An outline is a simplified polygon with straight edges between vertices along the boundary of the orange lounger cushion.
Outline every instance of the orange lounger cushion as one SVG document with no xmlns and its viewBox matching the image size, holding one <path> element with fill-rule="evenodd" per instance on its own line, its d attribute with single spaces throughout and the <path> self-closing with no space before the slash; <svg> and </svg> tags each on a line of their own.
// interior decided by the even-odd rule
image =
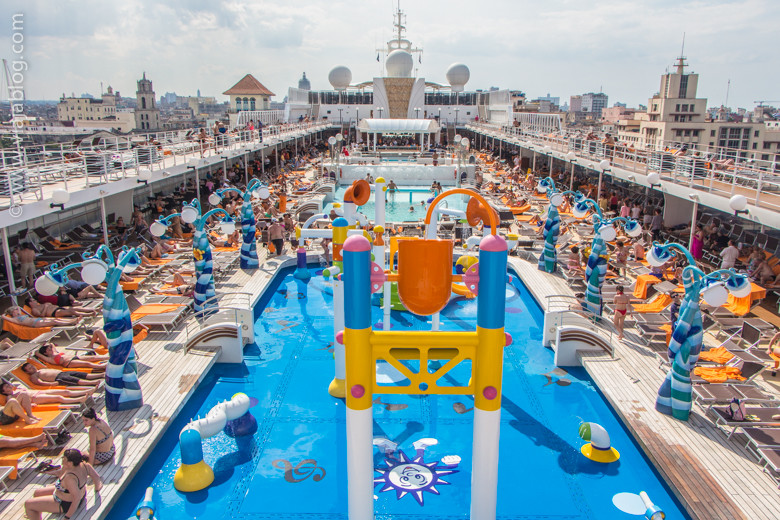
<svg viewBox="0 0 780 520">
<path fill-rule="evenodd" d="M 10 479 L 17 479 L 18 475 L 18 462 L 31 453 L 35 452 L 36 448 L 27 447 L 25 448 L 10 448 L 0 449 L 0 466 L 6 466 L 13 467 L 14 471 L 9 476 Z"/>
<path fill-rule="evenodd" d="M 42 334 L 52 331 L 52 327 L 29 327 L 12 323 L 7 320 L 3 320 L 3 330 L 9 332 L 21 340 L 31 340 L 36 338 Z"/>
<path fill-rule="evenodd" d="M 39 385 L 32 382 L 29 375 L 26 373 L 20 367 L 10 371 L 14 376 L 24 383 L 24 385 L 31 389 L 36 390 L 59 389 L 68 389 L 68 387 L 61 385 L 49 386 Z"/>
<path fill-rule="evenodd" d="M 140 285 L 147 278 L 143 277 L 138 277 L 140 278 L 135 278 L 131 281 L 119 281 L 120 285 L 123 289 L 123 291 L 133 291 L 138 289 Z"/>
<path fill-rule="evenodd" d="M 645 304 L 633 304 L 634 312 L 641 313 L 657 313 L 662 311 L 671 304 L 672 298 L 666 294 L 659 294 L 652 302 Z"/>
<path fill-rule="evenodd" d="M 145 304 L 134 311 L 131 315 L 131 320 L 134 321 L 145 316 L 166 313 L 175 311 L 181 308 L 182 304 Z"/>
<path fill-rule="evenodd" d="M 9 425 L 0 425 L 0 435 L 12 437 L 34 437 L 43 433 L 44 427 L 61 413 L 61 410 L 57 410 L 47 411 L 43 410 L 39 413 L 36 409 L 36 414 L 34 414 L 42 420 L 32 424 L 27 424 L 20 419 Z"/>
<path fill-rule="evenodd" d="M 238 250 L 240 248 L 237 246 L 233 247 L 218 247 L 212 248 L 213 253 L 214 252 L 234 252 Z"/>
</svg>

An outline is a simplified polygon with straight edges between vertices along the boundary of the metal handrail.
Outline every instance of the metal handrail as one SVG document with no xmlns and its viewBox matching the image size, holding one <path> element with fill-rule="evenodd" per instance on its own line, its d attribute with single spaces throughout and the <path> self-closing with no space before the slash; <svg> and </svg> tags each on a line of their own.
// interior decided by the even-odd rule
<svg viewBox="0 0 780 520">
<path fill-rule="evenodd" d="M 779 204 L 761 200 L 761 193 L 769 191 L 780 193 L 780 169 L 776 162 L 754 159 L 759 151 L 736 150 L 721 148 L 714 151 L 690 150 L 684 155 L 678 155 L 672 150 L 645 150 L 607 145 L 599 141 L 551 134 L 546 135 L 527 133 L 518 128 L 482 123 L 470 123 L 465 127 L 489 137 L 498 138 L 513 144 L 530 148 L 535 152 L 553 157 L 555 153 L 564 154 L 574 152 L 580 166 L 588 166 L 587 161 L 593 161 L 590 167 L 598 170 L 598 162 L 607 158 L 613 166 L 627 171 L 646 175 L 650 172 L 658 172 L 664 180 L 688 187 L 696 187 L 715 194 L 730 197 L 735 194 L 738 187 L 754 190 L 754 195 L 747 197 L 754 205 L 780 209 Z M 729 158 L 735 156 L 734 165 L 722 162 L 722 158 Z M 560 156 L 554 158 L 567 164 L 570 160 Z M 753 158 L 739 157 L 744 153 L 754 154 Z"/>
<path fill-rule="evenodd" d="M 547 314 L 555 314 L 561 317 L 558 327 L 563 326 L 572 325 L 588 329 L 598 335 L 612 346 L 612 350 L 611 354 L 614 358 L 615 344 L 613 341 L 613 337 L 616 332 L 610 320 L 592 313 L 582 307 L 580 300 L 573 296 L 560 294 L 547 296 Z M 575 304 L 579 308 L 571 308 Z"/>
<path fill-rule="evenodd" d="M 201 150 L 205 156 L 221 155 L 231 150 L 237 158 L 246 152 L 245 147 L 254 145 L 260 147 L 308 132 L 317 132 L 329 128 L 332 124 L 325 122 L 288 124 L 263 128 L 263 140 L 260 141 L 258 131 L 236 130 L 230 133 L 214 135 L 211 130 L 207 130 L 208 143 L 200 143 L 197 129 L 140 134 L 129 137 L 115 136 L 96 145 L 83 146 L 64 143 L 24 146 L 20 155 L 16 150 L 0 150 L 0 197 L 9 197 L 8 206 L 19 204 L 26 200 L 43 200 L 43 185 L 62 182 L 65 189 L 69 180 L 84 179 L 85 187 L 106 184 L 116 180 L 136 177 L 140 169 L 147 168 L 156 171 L 183 164 L 192 156 L 197 157 Z M 3 202 L 0 207 L 8 207 Z"/>
</svg>

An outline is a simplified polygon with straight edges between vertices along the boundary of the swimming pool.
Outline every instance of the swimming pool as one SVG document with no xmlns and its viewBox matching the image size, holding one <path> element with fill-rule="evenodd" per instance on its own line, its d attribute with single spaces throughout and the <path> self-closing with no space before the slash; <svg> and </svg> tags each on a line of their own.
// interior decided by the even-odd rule
<svg viewBox="0 0 780 520">
<path fill-rule="evenodd" d="M 346 460 L 345 403 L 330 397 L 326 389 L 333 375 L 332 340 L 332 296 L 329 285 L 317 275 L 306 286 L 293 278 L 291 269 L 278 274 L 256 307 L 256 345 L 247 347 L 245 365 L 216 365 L 154 450 L 108 518 L 125 519 L 132 515 L 147 486 L 155 487 L 156 518 L 163 520 L 201 518 L 216 519 L 346 518 Z M 541 346 L 542 311 L 517 277 L 507 287 L 507 329 L 515 342 L 505 349 L 499 471 L 498 518 L 613 519 L 632 518 L 611 505 L 614 493 L 645 491 L 671 518 L 687 518 L 582 369 L 555 369 L 552 352 Z M 417 396 L 381 395 L 374 401 L 374 437 L 390 439 L 409 459 L 420 453 L 427 464 L 443 460 L 434 471 L 443 482 L 432 488 L 399 496 L 394 487 L 382 492 L 388 479 L 385 457 L 374 448 L 376 519 L 464 519 L 468 517 L 472 445 L 472 401 L 466 396 Z M 259 401 L 251 410 L 260 427 L 252 438 L 233 439 L 221 433 L 204 441 L 205 461 L 215 469 L 215 484 L 203 491 L 186 495 L 173 489 L 173 475 L 180 462 L 178 434 L 190 417 L 205 415 L 214 405 L 240 391 Z M 582 457 L 577 427 L 582 419 L 604 425 L 622 456 L 616 464 L 600 465 Z M 455 297 L 442 312 L 442 330 L 473 330 L 476 323 L 476 301 Z M 392 330 L 428 330 L 431 323 L 410 313 L 392 312 Z M 416 454 L 415 442 L 425 437 L 439 440 Z M 456 371 L 450 374 L 463 385 L 469 374 Z M 381 321 L 380 308 L 374 308 L 373 322 Z"/>
<path fill-rule="evenodd" d="M 434 196 L 429 189 L 401 187 L 396 193 L 387 192 L 386 207 L 386 221 L 395 223 L 409 221 L 423 220 L 428 209 L 427 201 Z M 454 209 L 465 210 L 467 201 L 464 201 L 462 196 L 449 196 L 442 204 L 447 207 Z M 359 207 L 358 211 L 373 220 L 374 216 L 374 197 L 373 193 L 366 204 Z M 339 186 L 336 192 L 336 201 L 343 201 L 343 196 L 347 186 Z M 324 209 L 324 213 L 329 213 L 332 208 L 332 204 L 328 204 Z"/>
</svg>

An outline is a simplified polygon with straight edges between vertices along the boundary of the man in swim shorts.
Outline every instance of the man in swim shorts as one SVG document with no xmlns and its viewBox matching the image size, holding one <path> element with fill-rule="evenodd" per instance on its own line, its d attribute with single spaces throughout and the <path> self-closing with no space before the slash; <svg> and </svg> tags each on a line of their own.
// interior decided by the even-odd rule
<svg viewBox="0 0 780 520">
<path fill-rule="evenodd" d="M 35 384 L 43 386 L 98 386 L 104 374 L 99 374 L 76 371 L 61 371 L 53 369 L 39 369 L 34 365 L 28 362 L 23 364 L 21 368 L 24 372 L 30 376 L 30 380 Z"/>
</svg>

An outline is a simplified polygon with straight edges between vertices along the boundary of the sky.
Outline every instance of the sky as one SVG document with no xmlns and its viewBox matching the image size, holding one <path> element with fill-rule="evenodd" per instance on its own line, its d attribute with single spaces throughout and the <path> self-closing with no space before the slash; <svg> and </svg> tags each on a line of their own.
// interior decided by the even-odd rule
<svg viewBox="0 0 780 520">
<path fill-rule="evenodd" d="M 156 94 L 211 95 L 226 101 L 222 93 L 249 72 L 282 99 L 305 71 L 314 89 L 329 89 L 328 71 L 337 64 L 351 68 L 354 84 L 382 74 L 375 52 L 390 38 L 396 1 L 389 0 L 275 0 L 3 0 L 0 4 L 0 53 L 21 79 L 27 99 L 56 99 L 63 95 L 99 94 L 101 82 L 131 97 L 143 72 L 152 80 Z M 725 103 L 729 79 L 728 106 L 752 109 L 757 99 L 780 100 L 780 76 L 776 35 L 780 14 L 780 0 L 429 0 L 413 2 L 401 0 L 401 9 L 407 14 L 407 38 L 424 49 L 418 75 L 443 84 L 449 64 L 463 62 L 472 70 L 467 90 L 497 87 L 524 91 L 530 99 L 549 93 L 567 102 L 570 95 L 602 91 L 609 95 L 609 103 L 644 104 L 659 88 L 661 75 L 675 63 L 685 34 L 685 52 L 692 72 L 700 73 L 698 97 L 709 98 L 708 107 Z"/>
</svg>

